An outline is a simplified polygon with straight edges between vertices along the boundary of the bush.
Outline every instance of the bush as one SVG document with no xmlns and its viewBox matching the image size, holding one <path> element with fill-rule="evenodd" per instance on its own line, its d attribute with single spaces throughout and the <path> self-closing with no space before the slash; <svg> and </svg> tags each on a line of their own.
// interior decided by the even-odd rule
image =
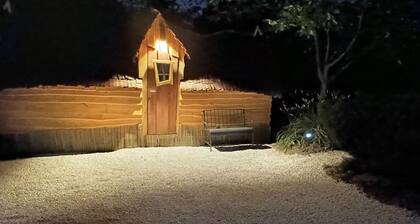
<svg viewBox="0 0 420 224">
<path fill-rule="evenodd" d="M 277 142 L 286 149 L 293 149 L 296 147 L 302 149 L 306 151 L 319 151 L 323 149 L 327 149 L 331 148 L 331 143 L 325 129 L 321 124 L 317 115 L 316 112 L 308 112 L 301 115 L 291 120 L 289 125 L 283 130 L 278 133 L 277 138 Z M 305 132 L 313 133 L 315 137 L 313 140 L 306 140 L 304 137 Z"/>
<path fill-rule="evenodd" d="M 335 144 L 331 137 L 330 131 L 328 125 L 330 122 L 328 122 L 331 106 L 340 102 L 348 98 L 338 94 L 329 94 L 329 98 L 321 102 L 318 101 L 318 95 L 313 93 L 309 93 L 301 91 L 295 91 L 290 98 L 294 99 L 294 103 L 283 102 L 281 109 L 289 118 L 289 124 L 278 132 L 276 140 L 279 145 L 287 151 L 287 150 L 291 149 L 308 152 L 315 152 L 324 151 L 333 148 Z M 304 138 L 305 133 L 310 133 L 315 137 L 312 139 Z"/>
<path fill-rule="evenodd" d="M 400 177 L 414 174 L 413 171 L 420 168 L 420 107 L 420 96 L 416 94 L 410 94 L 396 95 L 384 97 L 378 97 L 359 94 L 347 102 L 331 106 L 330 117 L 328 120 L 328 130 L 333 140 L 339 147 L 348 151 L 356 157 L 365 161 L 370 172 L 391 176 Z"/>
</svg>

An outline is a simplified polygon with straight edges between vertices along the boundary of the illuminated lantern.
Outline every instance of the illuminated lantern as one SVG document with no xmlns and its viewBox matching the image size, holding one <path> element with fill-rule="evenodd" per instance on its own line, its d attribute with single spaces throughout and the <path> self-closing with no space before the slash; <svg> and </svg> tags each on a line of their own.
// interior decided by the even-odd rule
<svg viewBox="0 0 420 224">
<path fill-rule="evenodd" d="M 167 52 L 168 50 L 168 45 L 166 41 L 162 40 L 156 40 L 155 45 L 155 49 L 156 47 L 157 51 L 162 52 Z"/>
</svg>

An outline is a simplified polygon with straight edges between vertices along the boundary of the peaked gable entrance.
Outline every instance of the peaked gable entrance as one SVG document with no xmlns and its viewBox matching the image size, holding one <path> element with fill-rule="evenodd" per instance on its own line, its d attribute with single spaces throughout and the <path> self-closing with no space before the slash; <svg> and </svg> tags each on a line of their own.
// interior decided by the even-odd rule
<svg viewBox="0 0 420 224">
<path fill-rule="evenodd" d="M 188 53 L 183 45 L 168 26 L 161 14 L 158 14 L 151 25 L 144 38 L 141 44 L 138 52 L 139 58 L 139 75 L 143 80 L 143 101 L 144 123 L 143 133 L 150 135 L 156 135 L 177 134 L 179 91 L 180 80 L 183 79 L 185 64 L 184 59 L 186 55 L 189 59 Z"/>
</svg>

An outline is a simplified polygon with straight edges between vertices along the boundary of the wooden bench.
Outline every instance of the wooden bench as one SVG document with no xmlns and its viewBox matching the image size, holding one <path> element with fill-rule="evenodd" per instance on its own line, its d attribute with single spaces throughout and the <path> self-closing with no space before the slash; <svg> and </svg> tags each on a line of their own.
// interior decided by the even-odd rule
<svg viewBox="0 0 420 224">
<path fill-rule="evenodd" d="M 245 109 L 214 109 L 210 110 L 204 110 L 203 113 L 204 128 L 205 134 L 205 143 L 210 146 L 211 152 L 213 143 L 212 137 L 216 136 L 239 135 L 247 135 L 251 137 L 251 142 L 254 143 L 254 132 L 253 127 L 246 125 L 245 113 Z"/>
</svg>

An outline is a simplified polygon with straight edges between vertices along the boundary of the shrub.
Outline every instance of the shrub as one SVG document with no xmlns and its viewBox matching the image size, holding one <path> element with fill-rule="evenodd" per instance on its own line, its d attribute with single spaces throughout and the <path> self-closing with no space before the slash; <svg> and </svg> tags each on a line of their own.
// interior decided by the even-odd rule
<svg viewBox="0 0 420 224">
<path fill-rule="evenodd" d="M 276 140 L 279 145 L 286 150 L 293 149 L 302 150 L 308 152 L 315 152 L 327 150 L 333 148 L 335 144 L 331 136 L 334 136 L 329 132 L 330 130 L 328 124 L 330 123 L 328 120 L 331 112 L 330 108 L 335 104 L 341 102 L 349 97 L 333 93 L 329 94 L 329 98 L 319 103 L 317 94 L 300 91 L 296 91 L 292 94 L 296 97 L 290 97 L 295 99 L 294 103 L 288 106 L 287 102 L 283 102 L 281 109 L 289 118 L 289 124 L 278 132 Z M 315 136 L 313 139 L 309 140 L 304 137 L 305 132 L 311 133 Z"/>
<path fill-rule="evenodd" d="M 300 148 L 306 151 L 318 151 L 322 149 L 326 149 L 331 148 L 330 141 L 325 129 L 321 124 L 316 113 L 314 112 L 309 112 L 307 113 L 301 114 L 297 117 L 292 119 L 287 127 L 283 130 L 278 133 L 277 138 L 277 142 L 286 149 L 292 149 L 296 147 Z M 306 140 L 304 137 L 305 132 L 309 132 L 315 135 L 314 139 L 311 141 Z"/>
<path fill-rule="evenodd" d="M 330 116 L 327 126 L 337 145 L 348 151 L 356 157 L 365 161 L 371 172 L 401 177 L 408 174 L 410 176 L 414 169 L 420 169 L 420 96 L 416 94 L 405 94 L 381 97 L 358 94 L 348 102 L 335 105 L 331 108 Z"/>
</svg>

